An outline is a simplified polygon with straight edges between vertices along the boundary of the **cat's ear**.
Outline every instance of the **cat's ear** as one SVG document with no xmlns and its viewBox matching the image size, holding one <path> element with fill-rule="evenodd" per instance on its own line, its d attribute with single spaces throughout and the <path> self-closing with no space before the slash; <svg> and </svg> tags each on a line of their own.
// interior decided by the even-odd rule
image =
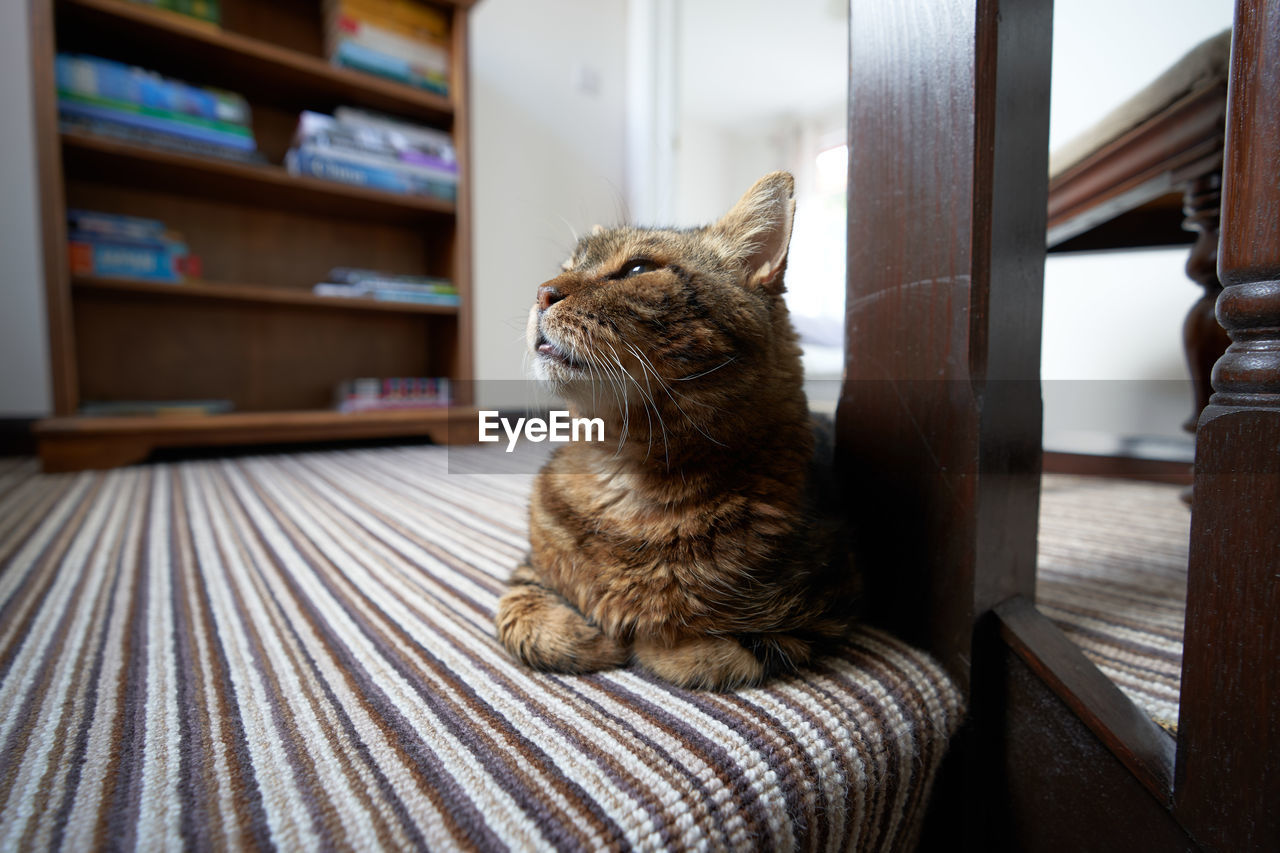
<svg viewBox="0 0 1280 853">
<path fill-rule="evenodd" d="M 744 260 L 748 271 L 747 286 L 760 287 L 772 293 L 782 293 L 783 279 L 795 208 L 793 176 L 780 170 L 761 178 L 713 228 L 731 246 L 731 253 Z"/>
</svg>

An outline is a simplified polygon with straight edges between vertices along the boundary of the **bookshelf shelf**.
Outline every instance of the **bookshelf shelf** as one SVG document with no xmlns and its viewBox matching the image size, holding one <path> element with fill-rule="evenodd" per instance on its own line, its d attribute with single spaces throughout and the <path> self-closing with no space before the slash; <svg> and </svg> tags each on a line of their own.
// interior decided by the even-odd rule
<svg viewBox="0 0 1280 853">
<path fill-rule="evenodd" d="M 275 208 L 290 209 L 348 217 L 356 216 L 392 223 L 420 222 L 424 217 L 451 217 L 457 212 L 454 203 L 423 196 L 401 195 L 308 177 L 291 175 L 281 166 L 244 164 L 233 161 L 199 157 L 150 148 L 78 132 L 62 133 L 63 156 L 67 175 L 94 182 L 109 174 L 112 181 L 125 180 L 135 187 L 164 188 L 180 184 L 187 193 Z"/>
<path fill-rule="evenodd" d="M 59 24 L 93 31 L 99 40 L 124 40 L 137 45 L 133 55 L 200 67 L 200 74 L 230 89 L 254 89 L 275 99 L 325 104 L 356 102 L 378 109 L 437 123 L 452 121 L 454 106 L 449 98 L 384 79 L 332 66 L 321 58 L 255 38 L 202 24 L 171 13 L 157 12 L 127 0 L 57 0 Z"/>
<path fill-rule="evenodd" d="M 292 411 L 146 417 L 85 417 L 51 418 L 40 422 L 36 428 L 45 470 L 52 472 L 71 471 L 91 467 L 116 466 L 140 462 L 154 448 L 176 447 L 181 448 L 424 436 L 437 443 L 449 443 L 450 433 L 461 435 L 474 430 L 478 410 L 470 407 L 457 407 L 351 413 L 331 411 Z"/>
<path fill-rule="evenodd" d="M 156 448 L 216 446 L 422 436 L 447 443 L 453 425 L 467 424 L 474 433 L 472 329 L 467 0 L 417 0 L 437 8 L 448 22 L 449 97 L 329 64 L 325 48 L 326 0 L 221 0 L 222 26 L 207 25 L 127 0 L 28 0 L 37 158 L 54 413 L 35 428 L 40 454 L 47 471 L 110 467 L 141 461 Z M 60 52 L 114 60 L 193 85 L 235 91 L 247 102 L 261 165 L 158 148 L 61 126 L 55 59 Z M 302 110 L 329 113 L 343 105 L 449 133 L 457 156 L 457 201 L 392 193 L 290 174 L 282 165 Z M 181 235 L 208 279 L 172 285 L 139 279 L 82 277 L 70 272 L 68 209 L 158 221 Z M 360 377 L 449 377 L 456 404 L 448 408 L 344 414 L 330 409 L 338 385 Z M 461 297 L 458 307 L 321 296 L 310 291 L 336 267 L 376 270 L 402 276 L 449 279 Z M 82 402 L 226 400 L 234 411 L 217 415 L 102 417 L 80 414 Z"/>
<path fill-rule="evenodd" d="M 365 312 L 380 312 L 406 314 L 456 315 L 459 308 L 452 306 L 374 300 L 370 298 L 349 298 L 314 295 L 308 292 L 262 285 L 217 283 L 194 281 L 175 284 L 132 279 L 85 277 L 73 277 L 72 286 L 77 291 L 146 295 L 178 300 L 206 300 L 283 305 L 327 310 Z"/>
</svg>

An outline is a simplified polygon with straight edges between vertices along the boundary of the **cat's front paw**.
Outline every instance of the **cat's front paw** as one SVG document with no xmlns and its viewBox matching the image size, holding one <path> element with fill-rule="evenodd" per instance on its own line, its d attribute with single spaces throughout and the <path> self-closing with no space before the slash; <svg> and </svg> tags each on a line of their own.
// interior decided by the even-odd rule
<svg viewBox="0 0 1280 853">
<path fill-rule="evenodd" d="M 634 645 L 634 658 L 643 667 L 666 681 L 681 687 L 722 691 L 761 683 L 768 674 L 762 661 L 735 639 L 716 636 L 700 636 L 680 639 L 672 642 L 656 639 L 636 639 Z"/>
<path fill-rule="evenodd" d="M 591 624 L 565 600 L 542 586 L 520 585 L 512 588 L 500 599 L 495 620 L 500 641 L 516 659 L 535 669 L 563 673 L 583 673 L 618 667 L 626 663 L 630 655 L 629 650 Z"/>
</svg>

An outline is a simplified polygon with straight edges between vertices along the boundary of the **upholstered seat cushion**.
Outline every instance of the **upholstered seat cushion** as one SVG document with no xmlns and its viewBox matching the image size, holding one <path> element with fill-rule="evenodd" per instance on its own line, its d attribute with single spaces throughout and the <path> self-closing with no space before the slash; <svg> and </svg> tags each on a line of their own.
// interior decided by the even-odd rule
<svg viewBox="0 0 1280 853">
<path fill-rule="evenodd" d="M 1099 150 L 1186 96 L 1227 79 L 1231 31 L 1227 29 L 1199 44 L 1147 85 L 1081 133 L 1050 153 L 1049 170 L 1051 179 L 1061 175 Z"/>
<path fill-rule="evenodd" d="M 0 849 L 268 845 L 284 849 L 348 848 L 615 849 L 903 849 L 912 844 L 935 770 L 962 713 L 956 689 L 929 657 L 876 630 L 863 630 L 844 650 L 802 674 L 756 689 L 720 694 L 675 689 L 631 668 L 582 678 L 537 674 L 514 664 L 495 641 L 491 616 L 510 569 L 524 549 L 527 476 L 452 474 L 443 448 L 412 447 L 159 464 L 101 473 L 39 476 L 32 462 L 0 462 Z"/>
</svg>

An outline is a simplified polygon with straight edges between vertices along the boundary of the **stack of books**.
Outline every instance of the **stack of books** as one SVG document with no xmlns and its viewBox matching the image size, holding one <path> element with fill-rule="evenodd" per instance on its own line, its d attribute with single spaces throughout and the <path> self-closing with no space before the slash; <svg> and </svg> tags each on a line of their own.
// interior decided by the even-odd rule
<svg viewBox="0 0 1280 853">
<path fill-rule="evenodd" d="M 79 409 L 81 415 L 95 417 L 118 417 L 141 416 L 172 417 L 224 414 L 234 410 L 231 400 L 219 399 L 205 400 L 120 401 L 90 402 L 82 403 Z"/>
<path fill-rule="evenodd" d="M 194 155 L 209 155 L 248 162 L 262 162 L 250 123 L 250 110 L 247 101 L 238 94 L 186 84 L 141 68 L 91 56 L 59 53 L 56 59 L 56 78 L 60 124 L 63 131 L 82 131 Z"/>
<path fill-rule="evenodd" d="M 376 271 L 348 268 L 334 268 L 329 272 L 328 281 L 314 285 L 313 291 L 316 295 L 349 298 L 370 298 L 383 301 L 407 302 L 457 307 L 460 299 L 457 289 L 449 280 L 435 277 L 391 274 Z"/>
<path fill-rule="evenodd" d="M 447 132 L 416 125 L 348 107 L 339 107 L 332 116 L 306 111 L 301 114 L 284 164 L 291 174 L 315 177 L 401 194 L 429 196 L 452 202 L 457 198 L 458 167 L 452 139 Z"/>
<path fill-rule="evenodd" d="M 392 378 L 388 379 L 362 378 L 340 383 L 336 393 L 335 408 L 342 412 L 356 412 L 432 408 L 448 406 L 450 399 L 449 379 L 445 378 Z"/>
<path fill-rule="evenodd" d="M 182 236 L 169 230 L 158 220 L 73 209 L 68 211 L 68 239 L 71 273 L 76 276 L 126 278 L 155 282 L 178 283 L 188 278 L 198 278 L 200 274 L 200 259 L 189 252 Z"/>
<path fill-rule="evenodd" d="M 220 0 L 133 0 L 133 2 L 168 12 L 174 13 L 216 26 L 220 25 L 221 15 Z"/>
<path fill-rule="evenodd" d="M 449 92 L 449 20 L 446 12 L 417 0 L 324 0 L 326 50 L 333 64 L 388 78 L 447 96 Z"/>
</svg>

